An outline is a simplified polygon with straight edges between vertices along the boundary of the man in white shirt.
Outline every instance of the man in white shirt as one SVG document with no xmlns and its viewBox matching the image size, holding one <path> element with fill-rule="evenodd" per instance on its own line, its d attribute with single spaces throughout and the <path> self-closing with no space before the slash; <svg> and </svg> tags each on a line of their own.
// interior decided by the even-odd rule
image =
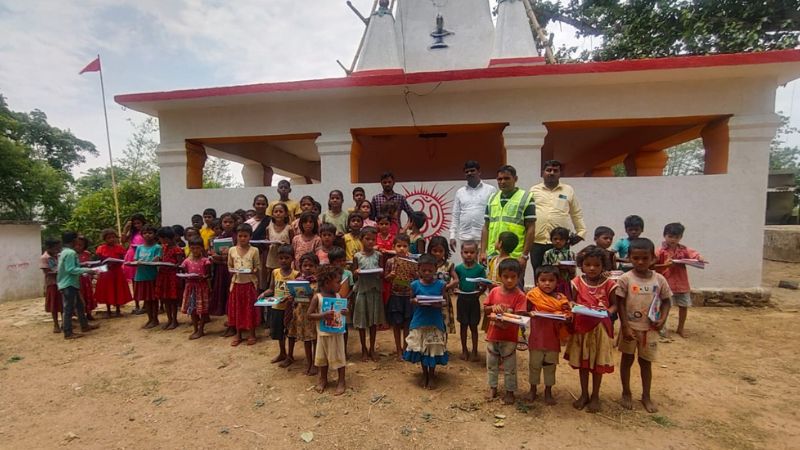
<svg viewBox="0 0 800 450">
<path fill-rule="evenodd" d="M 450 246 L 452 251 L 456 251 L 458 241 L 464 242 L 469 241 L 480 242 L 483 227 L 486 208 L 490 197 L 497 191 L 495 187 L 482 182 L 479 162 L 470 160 L 464 163 L 464 171 L 467 185 L 458 189 L 455 195 L 450 233 Z"/>
<path fill-rule="evenodd" d="M 584 239 L 586 231 L 581 208 L 573 188 L 566 184 L 560 183 L 561 170 L 562 164 L 555 160 L 549 160 L 544 162 L 543 175 L 543 182 L 533 186 L 530 191 L 533 195 L 536 208 L 537 220 L 536 232 L 530 260 L 534 270 L 541 265 L 544 253 L 551 248 L 550 233 L 555 227 L 561 227 L 575 231 L 570 240 L 569 245 L 574 245 Z"/>
</svg>

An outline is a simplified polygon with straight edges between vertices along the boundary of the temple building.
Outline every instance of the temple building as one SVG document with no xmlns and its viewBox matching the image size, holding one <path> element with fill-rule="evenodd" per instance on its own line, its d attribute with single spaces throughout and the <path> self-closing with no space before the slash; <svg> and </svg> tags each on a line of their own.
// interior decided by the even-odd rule
<svg viewBox="0 0 800 450">
<path fill-rule="evenodd" d="M 277 199 L 274 175 L 288 176 L 293 182 L 292 198 L 310 194 L 325 204 L 329 190 L 341 189 L 348 201 L 351 188 L 363 185 L 369 197 L 380 192 L 379 175 L 389 169 L 397 175 L 397 192 L 408 195 L 413 207 L 429 214 L 428 235 L 447 232 L 452 195 L 463 183 L 463 161 L 477 159 L 490 183 L 498 166 L 511 163 L 519 172 L 519 186 L 526 189 L 540 181 L 541 162 L 556 158 L 564 163 L 565 182 L 576 187 L 589 233 L 600 224 L 610 226 L 623 238 L 623 218 L 634 213 L 645 218 L 644 235 L 659 244 L 664 223 L 680 221 L 687 227 L 685 242 L 701 250 L 710 264 L 706 270 L 692 272 L 693 286 L 706 289 L 727 288 L 746 290 L 760 286 L 769 147 L 780 121 L 774 112 L 776 88 L 800 76 L 800 50 L 570 64 L 546 64 L 536 49 L 522 0 L 501 0 L 494 21 L 488 1 L 381 0 L 370 16 L 352 73 L 336 78 L 118 95 L 117 103 L 159 119 L 161 140 L 158 150 L 164 223 L 182 223 L 208 206 L 223 211 L 248 206 L 257 192 Z M 662 176 L 668 157 L 665 149 L 700 138 L 705 149 L 703 174 L 691 176 Z M 243 189 L 203 189 L 203 166 L 209 154 L 242 163 Z M 614 176 L 612 167 L 623 165 L 628 176 Z"/>
</svg>

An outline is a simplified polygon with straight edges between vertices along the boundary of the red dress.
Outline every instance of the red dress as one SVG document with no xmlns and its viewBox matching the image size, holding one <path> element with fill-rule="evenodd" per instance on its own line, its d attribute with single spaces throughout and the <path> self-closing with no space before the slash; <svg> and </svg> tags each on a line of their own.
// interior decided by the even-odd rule
<svg viewBox="0 0 800 450">
<path fill-rule="evenodd" d="M 379 232 L 376 236 L 376 243 L 375 248 L 380 251 L 385 251 L 394 252 L 394 246 L 393 242 L 395 237 L 390 231 L 386 239 L 383 239 Z M 387 304 L 391 293 L 391 282 L 384 279 L 382 283 L 382 300 L 385 306 Z M 391 253 L 382 253 L 381 262 L 381 267 L 385 267 L 388 259 L 394 255 Z"/>
<path fill-rule="evenodd" d="M 118 306 L 124 305 L 128 303 L 132 300 L 129 286 L 121 263 L 108 262 L 108 272 L 99 274 L 94 294 L 94 298 L 97 303 Z M 110 258 L 123 259 L 126 253 L 125 248 L 120 245 L 109 246 L 106 244 L 101 244 L 96 251 L 96 255 L 102 259 Z"/>
<path fill-rule="evenodd" d="M 97 302 L 94 295 L 93 288 L 93 279 L 92 274 L 84 274 L 80 276 L 80 294 L 85 306 L 85 311 L 88 313 L 94 310 L 97 306 Z M 91 261 L 91 255 L 88 251 L 84 251 L 77 255 L 80 263 Z"/>
<path fill-rule="evenodd" d="M 180 288 L 177 276 L 177 266 L 182 260 L 184 255 L 184 251 L 176 246 L 167 247 L 162 245 L 162 251 L 161 262 L 170 263 L 177 265 L 175 267 L 159 266 L 156 281 L 156 299 L 163 300 L 175 301 L 182 297 L 182 291 Z"/>
<path fill-rule="evenodd" d="M 211 263 L 208 258 L 201 258 L 196 261 L 188 258 L 183 261 L 182 266 L 186 272 L 199 275 L 203 278 L 196 279 L 190 278 L 186 280 L 181 311 L 185 314 L 201 316 L 209 313 L 209 284 L 206 278 L 208 267 Z"/>
</svg>

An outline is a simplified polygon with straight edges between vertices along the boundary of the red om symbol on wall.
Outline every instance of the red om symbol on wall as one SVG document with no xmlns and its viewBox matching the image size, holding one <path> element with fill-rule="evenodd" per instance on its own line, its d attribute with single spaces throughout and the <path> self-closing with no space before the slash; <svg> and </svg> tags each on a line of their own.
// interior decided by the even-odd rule
<svg viewBox="0 0 800 450">
<path fill-rule="evenodd" d="M 452 211 L 451 207 L 453 200 L 447 198 L 452 190 L 452 187 L 443 192 L 438 192 L 436 184 L 429 188 L 424 185 L 420 185 L 410 190 L 403 186 L 405 198 L 413 210 L 422 212 L 426 215 L 427 219 L 426 223 L 420 231 L 426 239 L 439 235 L 446 235 L 451 223 L 451 215 Z"/>
</svg>

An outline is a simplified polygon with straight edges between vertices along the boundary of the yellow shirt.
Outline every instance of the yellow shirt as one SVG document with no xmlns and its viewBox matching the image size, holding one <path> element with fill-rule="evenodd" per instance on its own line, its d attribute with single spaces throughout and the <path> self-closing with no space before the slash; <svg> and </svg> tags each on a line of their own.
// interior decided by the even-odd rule
<svg viewBox="0 0 800 450">
<path fill-rule="evenodd" d="M 229 269 L 240 270 L 249 270 L 249 273 L 232 273 L 230 289 L 232 290 L 235 284 L 245 284 L 251 282 L 258 288 L 258 273 L 260 269 L 260 261 L 259 250 L 251 245 L 244 255 L 240 255 L 239 246 L 230 247 L 228 254 L 228 265 Z"/>
<path fill-rule="evenodd" d="M 205 225 L 203 225 L 203 227 L 199 230 L 199 234 L 203 241 L 204 247 L 207 251 L 209 247 L 209 241 L 213 236 L 214 238 L 214 234 L 213 230 Z M 187 247 L 188 249 L 188 244 Z"/>
<path fill-rule="evenodd" d="M 286 201 L 275 200 L 270 202 L 269 203 L 266 213 L 267 216 L 271 216 L 274 205 L 281 203 L 285 204 L 287 207 L 289 215 L 289 219 L 288 222 L 290 222 L 300 215 L 302 211 L 298 202 L 290 199 Z"/>
<path fill-rule="evenodd" d="M 293 269 L 288 276 L 283 276 L 280 268 L 278 268 L 273 270 L 272 274 L 274 282 L 275 290 L 273 295 L 277 298 L 282 298 L 288 295 L 288 289 L 286 285 L 286 281 L 295 280 L 299 272 Z M 275 310 L 285 310 L 287 305 L 282 302 L 272 308 Z"/>
<path fill-rule="evenodd" d="M 583 219 L 580 205 L 571 186 L 561 183 L 550 191 L 543 183 L 533 186 L 530 190 L 534 197 L 537 218 L 535 240 L 536 244 L 550 244 L 550 232 L 557 227 L 562 227 L 570 230 L 574 229 L 575 233 L 581 237 L 585 237 L 586 229 Z"/>
<path fill-rule="evenodd" d="M 355 253 L 362 251 L 363 247 L 361 242 L 359 238 L 355 237 L 350 233 L 344 235 L 346 259 L 350 264 L 353 260 Z"/>
</svg>

